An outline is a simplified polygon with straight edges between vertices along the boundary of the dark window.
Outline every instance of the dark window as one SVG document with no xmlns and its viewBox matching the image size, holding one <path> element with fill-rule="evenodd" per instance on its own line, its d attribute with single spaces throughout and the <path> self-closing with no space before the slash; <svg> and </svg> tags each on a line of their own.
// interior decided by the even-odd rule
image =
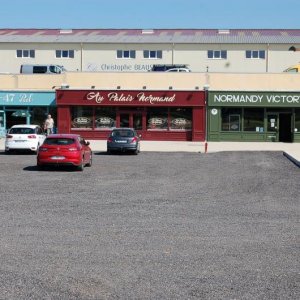
<svg viewBox="0 0 300 300">
<path fill-rule="evenodd" d="M 46 141 L 45 139 L 44 144 L 49 145 L 70 145 L 75 143 L 75 140 L 71 138 L 46 138 Z"/>
<path fill-rule="evenodd" d="M 35 129 L 29 128 L 14 128 L 10 129 L 9 133 L 12 134 L 33 134 L 35 133 Z"/>
<path fill-rule="evenodd" d="M 246 58 L 249 59 L 265 59 L 265 50 L 246 50 L 245 55 L 246 53 Z"/>
<path fill-rule="evenodd" d="M 191 130 L 192 126 L 192 109 L 190 108 L 182 108 L 179 107 L 175 108 L 170 108 L 170 127 L 168 127 L 172 130 Z"/>
<path fill-rule="evenodd" d="M 264 128 L 264 109 L 262 108 L 245 108 L 244 111 L 244 129 L 242 130 L 246 131 L 263 132 Z"/>
<path fill-rule="evenodd" d="M 149 108 L 147 111 L 147 130 L 167 130 L 168 128 L 168 109 L 166 108 Z"/>
<path fill-rule="evenodd" d="M 42 74 L 43 73 L 47 73 L 47 66 L 33 66 L 33 73 L 38 73 Z"/>
<path fill-rule="evenodd" d="M 240 122 L 241 118 L 241 108 L 222 108 L 221 113 L 222 122 L 221 129 L 223 131 L 239 131 L 241 130 L 241 126 Z"/>
<path fill-rule="evenodd" d="M 211 59 L 227 59 L 227 50 L 208 50 L 207 53 L 207 57 Z"/>
</svg>

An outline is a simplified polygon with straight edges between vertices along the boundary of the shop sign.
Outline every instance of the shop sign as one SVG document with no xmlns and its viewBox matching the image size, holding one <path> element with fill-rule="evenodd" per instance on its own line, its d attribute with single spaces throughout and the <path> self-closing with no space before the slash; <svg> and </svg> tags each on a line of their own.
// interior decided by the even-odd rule
<svg viewBox="0 0 300 300">
<path fill-rule="evenodd" d="M 55 104 L 55 93 L 53 92 L 0 92 L 0 106 L 46 106 Z"/>
<path fill-rule="evenodd" d="M 261 92 L 248 92 L 244 93 L 232 92 L 225 92 L 221 93 L 209 92 L 209 105 L 220 106 L 251 106 L 256 107 L 254 106 L 277 107 L 300 107 L 300 93 L 283 93 Z"/>
<path fill-rule="evenodd" d="M 99 104 L 103 102 L 118 103 L 147 103 L 153 105 L 153 104 L 164 103 L 171 103 L 175 102 L 176 98 L 176 94 L 174 92 L 172 95 L 164 96 L 156 96 L 151 94 L 146 94 L 143 92 L 141 92 L 137 94 L 127 94 L 115 92 L 113 92 L 106 94 L 98 92 L 91 92 L 86 95 L 86 100 L 90 101 L 94 101 L 95 103 Z"/>
</svg>

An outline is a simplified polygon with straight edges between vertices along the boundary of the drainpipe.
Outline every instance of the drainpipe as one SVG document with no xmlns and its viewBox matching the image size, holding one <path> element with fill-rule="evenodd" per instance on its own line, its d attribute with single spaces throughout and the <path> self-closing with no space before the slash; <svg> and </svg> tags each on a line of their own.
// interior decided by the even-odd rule
<svg viewBox="0 0 300 300">
<path fill-rule="evenodd" d="M 172 65 L 174 65 L 174 51 L 175 45 L 176 44 L 172 43 Z"/>
<path fill-rule="evenodd" d="M 268 42 L 267 46 L 266 61 L 266 71 L 268 74 L 269 68 L 269 48 L 270 44 Z"/>
<path fill-rule="evenodd" d="M 80 68 L 81 73 L 83 69 L 83 43 L 80 43 L 81 49 L 81 55 Z"/>
</svg>

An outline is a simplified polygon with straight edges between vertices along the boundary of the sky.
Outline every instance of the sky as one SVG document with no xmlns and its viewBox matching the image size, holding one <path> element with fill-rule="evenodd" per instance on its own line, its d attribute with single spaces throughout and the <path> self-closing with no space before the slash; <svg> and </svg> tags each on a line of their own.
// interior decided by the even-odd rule
<svg viewBox="0 0 300 300">
<path fill-rule="evenodd" d="M 299 15 L 300 7 L 300 0 L 22 0 L 0 0 L 1 8 L 0 28 L 10 28 L 77 29 L 103 29 L 184 29 L 300 29 Z"/>
</svg>

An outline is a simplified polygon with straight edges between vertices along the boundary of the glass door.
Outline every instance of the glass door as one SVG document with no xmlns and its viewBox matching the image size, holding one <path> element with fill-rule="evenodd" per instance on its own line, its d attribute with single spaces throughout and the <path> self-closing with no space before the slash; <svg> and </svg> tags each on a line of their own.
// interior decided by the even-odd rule
<svg viewBox="0 0 300 300">
<path fill-rule="evenodd" d="M 130 113 L 121 113 L 120 116 L 120 125 L 121 129 L 123 126 L 123 128 L 125 127 L 129 128 L 127 127 L 131 127 L 130 124 Z"/>
<path fill-rule="evenodd" d="M 142 114 L 140 113 L 134 113 L 132 116 L 132 127 L 136 130 L 142 130 Z"/>
<path fill-rule="evenodd" d="M 271 114 L 267 114 L 267 132 L 268 134 L 267 139 L 273 141 L 278 141 L 278 125 L 279 127 L 278 120 L 278 113 L 273 113 Z"/>
<path fill-rule="evenodd" d="M 132 112 L 121 112 L 119 115 L 119 126 L 125 128 L 123 127 L 128 127 L 133 128 L 137 130 L 142 130 L 142 126 L 143 126 L 142 122 L 143 118 L 142 117 L 142 113 Z"/>
</svg>

